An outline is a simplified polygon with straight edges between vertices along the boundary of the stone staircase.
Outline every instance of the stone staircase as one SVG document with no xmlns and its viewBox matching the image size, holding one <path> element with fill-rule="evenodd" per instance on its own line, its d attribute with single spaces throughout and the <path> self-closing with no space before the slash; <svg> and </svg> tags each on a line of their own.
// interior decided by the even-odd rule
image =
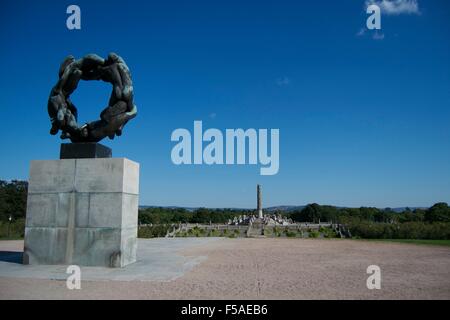
<svg viewBox="0 0 450 320">
<path fill-rule="evenodd" d="M 345 225 L 335 224 L 336 225 L 332 225 L 332 229 L 341 237 L 339 238 L 352 238 L 351 232 L 350 231 Z"/>
<path fill-rule="evenodd" d="M 258 238 L 265 237 L 263 233 L 263 227 L 264 225 L 261 219 L 257 219 L 250 224 L 249 225 L 247 232 L 247 237 L 256 238 Z"/>
</svg>

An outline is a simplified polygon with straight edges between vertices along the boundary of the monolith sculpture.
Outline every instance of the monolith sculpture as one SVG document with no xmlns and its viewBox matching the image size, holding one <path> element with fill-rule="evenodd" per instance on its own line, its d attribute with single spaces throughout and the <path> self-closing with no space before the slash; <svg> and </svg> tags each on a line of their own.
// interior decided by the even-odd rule
<svg viewBox="0 0 450 320">
<path fill-rule="evenodd" d="M 262 203 L 262 196 L 261 191 L 261 187 L 258 183 L 257 188 L 257 206 L 258 218 L 261 219 L 263 218 Z"/>
</svg>

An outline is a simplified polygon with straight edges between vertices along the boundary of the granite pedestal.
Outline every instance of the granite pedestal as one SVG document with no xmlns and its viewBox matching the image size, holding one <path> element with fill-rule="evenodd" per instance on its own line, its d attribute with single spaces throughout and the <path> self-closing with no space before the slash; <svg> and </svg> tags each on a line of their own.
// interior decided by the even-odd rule
<svg viewBox="0 0 450 320">
<path fill-rule="evenodd" d="M 139 164 L 124 158 L 106 158 L 102 159 L 72 159 L 37 161 L 32 161 L 30 171 L 25 235 L 24 264 L 73 264 L 83 266 L 123 267 L 136 261 L 139 178 Z"/>
<path fill-rule="evenodd" d="M 62 143 L 60 149 L 60 159 L 69 159 L 92 158 L 112 158 L 112 149 L 99 143 Z"/>
</svg>

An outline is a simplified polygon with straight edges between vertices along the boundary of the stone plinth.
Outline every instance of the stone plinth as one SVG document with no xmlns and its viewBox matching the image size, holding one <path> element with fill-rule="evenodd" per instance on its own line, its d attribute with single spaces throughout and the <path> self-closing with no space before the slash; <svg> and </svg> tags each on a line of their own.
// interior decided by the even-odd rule
<svg viewBox="0 0 450 320">
<path fill-rule="evenodd" d="M 30 170 L 25 235 L 24 264 L 73 264 L 83 266 L 95 266 L 122 267 L 136 261 L 139 178 L 139 164 L 124 158 L 107 158 L 103 159 L 75 159 L 32 161 Z"/>
<path fill-rule="evenodd" d="M 98 143 L 62 143 L 60 149 L 60 159 L 70 159 L 93 158 L 112 158 L 112 151 L 110 148 Z"/>
</svg>

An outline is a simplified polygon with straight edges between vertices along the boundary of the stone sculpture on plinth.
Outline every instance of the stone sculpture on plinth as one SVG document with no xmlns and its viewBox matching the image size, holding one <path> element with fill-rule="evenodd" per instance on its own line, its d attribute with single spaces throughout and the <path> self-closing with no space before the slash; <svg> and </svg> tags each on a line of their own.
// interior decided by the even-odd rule
<svg viewBox="0 0 450 320">
<path fill-rule="evenodd" d="M 137 109 L 133 101 L 133 88 L 130 72 L 123 59 L 112 52 L 106 59 L 90 54 L 78 60 L 71 56 L 67 57 L 61 65 L 57 84 L 52 88 L 48 103 L 48 111 L 52 125 L 50 132 L 53 136 L 62 130 L 61 139 L 70 139 L 71 143 L 61 144 L 60 160 L 47 160 L 31 161 L 25 234 L 24 264 L 74 264 L 85 266 L 123 267 L 136 261 L 138 200 L 139 190 L 139 164 L 125 158 L 112 158 L 112 149 L 97 143 L 106 137 L 113 138 L 121 135 L 125 124 L 136 116 Z M 102 80 L 112 84 L 112 93 L 107 107 L 100 113 L 100 120 L 78 125 L 78 110 L 70 99 L 80 80 Z"/>
</svg>

